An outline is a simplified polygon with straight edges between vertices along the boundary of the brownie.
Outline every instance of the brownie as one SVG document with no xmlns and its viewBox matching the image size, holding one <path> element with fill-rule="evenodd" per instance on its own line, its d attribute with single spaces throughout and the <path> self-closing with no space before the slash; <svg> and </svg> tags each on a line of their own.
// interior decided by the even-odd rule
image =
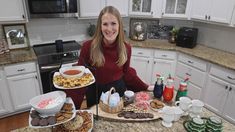
<svg viewBox="0 0 235 132">
<path fill-rule="evenodd" d="M 42 126 L 47 126 L 48 124 L 48 123 L 47 119 L 43 118 L 45 119 L 41 119 L 39 122 L 39 125 Z"/>
<path fill-rule="evenodd" d="M 40 118 L 39 113 L 35 110 L 33 110 L 30 114 L 31 118 Z"/>
<path fill-rule="evenodd" d="M 155 117 L 154 116 L 153 114 L 149 113 L 148 112 L 148 117 L 151 118 Z"/>
<path fill-rule="evenodd" d="M 117 115 L 119 117 L 124 117 L 124 112 L 122 112 Z"/>
<path fill-rule="evenodd" d="M 56 119 L 55 116 L 51 116 L 47 118 L 47 120 L 49 124 L 50 125 L 54 125 L 56 123 Z"/>
<path fill-rule="evenodd" d="M 33 118 L 31 121 L 31 125 L 34 126 L 39 126 L 40 119 L 38 118 Z"/>
<path fill-rule="evenodd" d="M 132 119 L 136 119 L 137 117 L 136 113 L 132 113 L 131 116 Z"/>
</svg>

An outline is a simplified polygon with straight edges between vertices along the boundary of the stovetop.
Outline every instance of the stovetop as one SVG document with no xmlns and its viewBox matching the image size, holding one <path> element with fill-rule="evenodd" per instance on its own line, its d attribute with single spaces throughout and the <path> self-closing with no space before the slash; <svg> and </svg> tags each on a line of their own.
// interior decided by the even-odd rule
<svg viewBox="0 0 235 132">
<path fill-rule="evenodd" d="M 36 56 L 46 55 L 55 54 L 61 54 L 61 52 L 57 52 L 56 49 L 56 44 L 54 43 L 46 43 L 48 44 L 44 44 L 34 45 L 33 48 L 35 52 Z M 63 52 L 68 52 L 73 51 L 80 50 L 81 46 L 80 44 L 73 40 L 74 41 L 64 41 L 63 44 Z"/>
<path fill-rule="evenodd" d="M 81 47 L 81 45 L 75 41 L 67 41 L 63 42 L 63 51 L 58 52 L 56 49 L 56 45 L 55 43 L 51 43 L 36 45 L 33 46 L 33 48 L 37 57 L 38 63 L 40 67 L 44 66 L 48 66 L 52 65 L 59 64 L 67 63 L 77 61 L 78 59 Z"/>
</svg>

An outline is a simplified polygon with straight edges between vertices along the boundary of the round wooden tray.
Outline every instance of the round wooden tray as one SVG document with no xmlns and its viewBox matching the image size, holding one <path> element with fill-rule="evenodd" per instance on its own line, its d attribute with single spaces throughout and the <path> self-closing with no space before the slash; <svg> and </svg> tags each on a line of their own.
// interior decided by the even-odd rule
<svg viewBox="0 0 235 132">
<path fill-rule="evenodd" d="M 113 113 L 109 113 L 102 111 L 100 107 L 98 105 L 98 115 L 101 117 L 115 120 L 126 121 L 148 121 L 155 120 L 160 118 L 160 113 L 156 111 L 154 111 L 150 109 L 149 108 L 148 113 L 151 113 L 155 116 L 152 118 L 136 119 L 130 119 L 132 118 L 127 119 L 123 117 L 118 117 L 118 115 L 117 117 L 118 113 L 112 114 Z M 96 115 L 96 105 L 95 105 L 90 108 L 90 109 L 93 114 Z"/>
</svg>

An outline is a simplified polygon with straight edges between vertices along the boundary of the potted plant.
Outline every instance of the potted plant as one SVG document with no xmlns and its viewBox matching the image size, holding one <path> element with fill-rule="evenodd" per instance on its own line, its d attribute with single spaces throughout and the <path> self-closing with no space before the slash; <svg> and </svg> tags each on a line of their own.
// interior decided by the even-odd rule
<svg viewBox="0 0 235 132">
<path fill-rule="evenodd" d="M 176 41 L 177 36 L 178 32 L 179 29 L 178 29 L 175 27 L 174 26 L 170 32 L 169 39 L 170 44 L 171 43 L 175 43 Z"/>
</svg>

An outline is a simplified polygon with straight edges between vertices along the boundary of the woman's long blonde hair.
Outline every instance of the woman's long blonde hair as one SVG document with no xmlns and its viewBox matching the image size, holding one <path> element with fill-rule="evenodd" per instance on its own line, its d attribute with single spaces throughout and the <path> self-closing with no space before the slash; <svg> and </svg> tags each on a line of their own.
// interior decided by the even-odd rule
<svg viewBox="0 0 235 132">
<path fill-rule="evenodd" d="M 124 42 L 124 36 L 123 25 L 119 11 L 114 7 L 112 6 L 105 6 L 107 7 L 103 8 L 99 15 L 97 22 L 96 31 L 93 37 L 92 44 L 91 43 L 90 57 L 93 66 L 95 66 L 99 67 L 104 65 L 105 61 L 105 59 L 102 51 L 103 51 L 102 47 L 103 35 L 101 30 L 101 26 L 102 22 L 101 20 L 103 15 L 106 13 L 112 14 L 113 15 L 117 18 L 119 25 L 119 33 L 116 39 L 116 41 L 118 45 L 118 56 L 117 65 L 120 66 L 124 65 L 127 60 L 127 51 Z"/>
</svg>

